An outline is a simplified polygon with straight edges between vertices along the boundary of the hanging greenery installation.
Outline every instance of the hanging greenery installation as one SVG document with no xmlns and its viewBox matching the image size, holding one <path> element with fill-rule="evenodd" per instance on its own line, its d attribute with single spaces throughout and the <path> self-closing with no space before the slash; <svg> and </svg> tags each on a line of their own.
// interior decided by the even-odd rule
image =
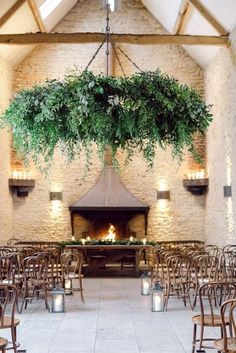
<svg viewBox="0 0 236 353">
<path fill-rule="evenodd" d="M 31 158 L 38 163 L 42 155 L 46 163 L 52 162 L 55 149 L 59 147 L 71 160 L 85 149 L 88 161 L 92 143 L 96 143 L 101 156 L 107 146 L 111 147 L 114 157 L 118 148 L 127 152 L 128 159 L 132 158 L 134 151 L 142 152 L 149 166 L 151 166 L 158 146 L 165 148 L 170 146 L 174 155 L 182 159 L 185 147 L 197 158 L 193 140 L 195 132 L 204 133 L 212 119 L 210 107 L 206 105 L 197 92 L 185 85 L 181 85 L 175 78 L 164 75 L 158 70 L 152 72 L 148 71 L 136 73 L 129 77 L 116 77 L 97 75 L 90 71 L 86 70 L 81 73 L 73 71 L 62 80 L 49 80 L 44 84 L 23 90 L 16 95 L 1 119 L 3 127 L 7 125 L 12 128 L 15 149 L 27 160 Z"/>
</svg>

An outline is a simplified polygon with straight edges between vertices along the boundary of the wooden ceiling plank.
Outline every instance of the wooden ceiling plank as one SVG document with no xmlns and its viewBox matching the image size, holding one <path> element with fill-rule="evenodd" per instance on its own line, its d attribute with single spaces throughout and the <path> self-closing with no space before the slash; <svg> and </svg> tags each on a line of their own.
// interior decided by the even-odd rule
<svg viewBox="0 0 236 353">
<path fill-rule="evenodd" d="M 11 17 L 17 10 L 25 1 L 26 0 L 17 0 L 13 6 L 11 7 L 10 8 L 0 19 L 0 27 L 2 27 Z"/>
<path fill-rule="evenodd" d="M 206 45 L 229 46 L 229 40 L 228 36 L 181 35 L 159 34 L 117 34 L 113 33 L 111 35 L 113 42 L 141 45 L 173 44 L 180 45 L 184 44 L 189 45 Z M 75 44 L 96 43 L 100 43 L 104 40 L 105 33 L 90 33 L 86 32 L 72 33 L 39 33 L 9 34 L 0 34 L 0 44 L 18 45 L 19 44 L 25 45 L 36 44 L 49 44 L 53 43 L 60 44 Z"/>
<path fill-rule="evenodd" d="M 35 0 L 27 0 L 29 6 L 31 10 L 37 24 L 41 32 L 46 32 L 46 29 L 43 21 L 39 10 L 36 4 Z"/>
<path fill-rule="evenodd" d="M 220 35 L 227 35 L 228 33 L 218 20 L 214 17 L 208 9 L 198 0 L 189 0 L 189 1 L 201 14 L 214 28 Z"/>
</svg>

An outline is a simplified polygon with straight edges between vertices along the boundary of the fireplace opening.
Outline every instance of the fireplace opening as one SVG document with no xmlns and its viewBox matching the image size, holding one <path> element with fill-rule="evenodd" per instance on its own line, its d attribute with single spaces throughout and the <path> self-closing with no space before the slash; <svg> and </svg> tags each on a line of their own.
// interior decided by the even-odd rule
<svg viewBox="0 0 236 353">
<path fill-rule="evenodd" d="M 114 226 L 114 231 L 116 235 L 116 240 L 127 238 L 131 236 L 135 236 L 135 233 L 128 223 L 133 218 L 133 214 L 124 213 L 122 212 L 118 212 L 113 214 L 105 212 L 104 213 L 100 212 L 95 213 L 91 216 L 86 216 L 81 214 L 78 216 L 82 216 L 84 220 L 84 227 L 82 222 L 75 228 L 79 228 L 83 227 L 85 229 L 81 233 L 84 238 L 88 237 L 88 236 L 92 239 L 103 239 L 108 233 L 110 225 Z M 75 232 L 76 234 L 76 229 Z"/>
</svg>

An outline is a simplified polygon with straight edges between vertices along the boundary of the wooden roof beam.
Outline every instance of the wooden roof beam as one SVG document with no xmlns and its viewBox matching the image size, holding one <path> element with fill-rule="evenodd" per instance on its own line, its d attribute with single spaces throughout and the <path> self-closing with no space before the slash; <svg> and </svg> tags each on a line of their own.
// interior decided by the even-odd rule
<svg viewBox="0 0 236 353">
<path fill-rule="evenodd" d="M 46 29 L 43 21 L 39 10 L 36 4 L 35 0 L 27 0 L 29 6 L 31 10 L 37 24 L 41 32 L 46 32 Z"/>
<path fill-rule="evenodd" d="M 173 44 L 180 45 L 186 44 L 187 45 L 203 45 L 226 46 L 230 45 L 228 36 L 181 35 L 159 34 L 118 34 L 112 33 L 111 37 L 114 43 L 121 43 L 141 45 Z M 0 44 L 18 45 L 19 44 L 25 45 L 38 44 L 76 44 L 97 43 L 101 43 L 104 39 L 105 34 L 103 33 L 80 32 L 76 33 L 42 33 L 38 32 L 36 33 L 12 34 L 0 34 Z"/>
<path fill-rule="evenodd" d="M 17 10 L 25 1 L 26 0 L 17 0 L 13 6 L 11 7 L 10 8 L 0 19 L 0 27 L 4 25 Z"/>
<path fill-rule="evenodd" d="M 189 0 L 189 1 L 201 14 L 214 28 L 220 35 L 227 35 L 228 33 L 225 29 L 220 23 L 210 12 L 199 0 Z"/>
<path fill-rule="evenodd" d="M 174 28 L 173 32 L 176 34 L 184 33 L 183 32 L 183 27 L 185 27 L 185 25 L 189 17 L 190 12 L 189 9 L 189 1 L 187 0 L 182 0 L 182 1 L 177 17 Z"/>
</svg>

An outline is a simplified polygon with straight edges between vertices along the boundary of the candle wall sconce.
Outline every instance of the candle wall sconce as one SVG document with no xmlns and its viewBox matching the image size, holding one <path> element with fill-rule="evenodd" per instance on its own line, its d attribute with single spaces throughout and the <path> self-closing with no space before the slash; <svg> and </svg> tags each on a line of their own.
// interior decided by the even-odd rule
<svg viewBox="0 0 236 353">
<path fill-rule="evenodd" d="M 10 178 L 9 181 L 9 187 L 14 191 L 15 191 L 17 196 L 20 197 L 27 197 L 30 190 L 31 191 L 33 187 L 34 189 L 35 184 L 35 180 L 31 179 L 16 179 Z"/>
<path fill-rule="evenodd" d="M 183 182 L 183 186 L 190 192 L 194 195 L 202 195 L 205 193 L 206 193 L 209 183 L 209 179 L 208 178 L 205 178 L 201 179 L 184 179 Z"/>
</svg>

